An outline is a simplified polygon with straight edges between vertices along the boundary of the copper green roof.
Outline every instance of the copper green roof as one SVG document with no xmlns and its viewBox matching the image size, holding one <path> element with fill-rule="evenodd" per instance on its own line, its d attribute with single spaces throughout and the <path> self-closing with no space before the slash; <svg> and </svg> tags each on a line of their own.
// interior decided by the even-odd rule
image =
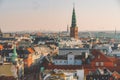
<svg viewBox="0 0 120 80">
<path fill-rule="evenodd" d="M 15 48 L 14 46 L 12 57 L 11 55 L 12 62 L 16 62 L 15 61 L 17 58 L 16 46 Z"/>
<path fill-rule="evenodd" d="M 75 9 L 73 8 L 72 18 L 72 22 L 71 27 L 76 27 L 76 18 Z"/>
</svg>

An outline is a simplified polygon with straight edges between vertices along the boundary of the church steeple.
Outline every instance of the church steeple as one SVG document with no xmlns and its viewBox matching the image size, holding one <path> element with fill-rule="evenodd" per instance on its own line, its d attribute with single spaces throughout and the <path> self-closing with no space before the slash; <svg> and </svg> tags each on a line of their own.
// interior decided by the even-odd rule
<svg viewBox="0 0 120 80">
<path fill-rule="evenodd" d="M 75 7 L 73 7 L 72 17 L 72 21 L 70 29 L 70 37 L 73 38 L 78 39 L 78 28 L 76 24 L 76 20 Z"/>
<path fill-rule="evenodd" d="M 14 46 L 13 53 L 11 57 L 11 59 L 13 63 L 16 62 L 17 58 L 16 46 Z"/>
<path fill-rule="evenodd" d="M 0 34 L 2 34 L 2 31 L 0 27 Z"/>
<path fill-rule="evenodd" d="M 3 35 L 1 28 L 0 29 L 0 37 L 2 37 L 2 33 Z"/>
<path fill-rule="evenodd" d="M 73 7 L 72 19 L 72 22 L 71 27 L 76 27 L 76 19 L 75 8 Z"/>
</svg>

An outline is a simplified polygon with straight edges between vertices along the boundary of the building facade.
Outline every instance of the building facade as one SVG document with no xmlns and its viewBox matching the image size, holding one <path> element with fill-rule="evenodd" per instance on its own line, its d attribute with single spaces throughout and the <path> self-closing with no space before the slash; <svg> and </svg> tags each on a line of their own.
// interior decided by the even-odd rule
<svg viewBox="0 0 120 80">
<path fill-rule="evenodd" d="M 82 55 L 74 55 L 74 54 L 70 52 L 71 53 L 69 53 L 66 55 L 60 55 L 56 56 L 53 60 L 54 65 L 82 65 Z"/>
</svg>

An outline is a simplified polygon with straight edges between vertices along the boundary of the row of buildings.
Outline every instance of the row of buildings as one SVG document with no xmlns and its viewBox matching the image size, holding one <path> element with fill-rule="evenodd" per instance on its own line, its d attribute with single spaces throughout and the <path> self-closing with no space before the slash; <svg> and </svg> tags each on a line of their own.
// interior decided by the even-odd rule
<svg viewBox="0 0 120 80">
<path fill-rule="evenodd" d="M 76 22 L 75 8 L 73 8 L 72 19 L 72 21 L 70 29 L 70 35 L 68 35 L 68 33 L 47 33 L 41 34 L 37 33 L 37 34 L 30 33 L 16 34 L 18 33 L 5 34 L 1 32 L 0 33 L 0 80 L 5 80 L 9 78 L 9 80 L 14 80 L 12 79 L 19 80 L 48 80 L 85 80 L 83 79 L 90 80 L 116 80 L 120 79 L 120 55 L 119 57 L 120 51 L 120 47 L 118 42 L 116 42 L 111 38 L 95 38 L 95 37 L 79 38 L 78 33 L 78 28 Z"/>
<path fill-rule="evenodd" d="M 73 7 L 72 22 L 70 29 L 70 35 L 69 37 L 64 35 L 59 37 L 60 38 L 58 44 L 59 42 L 58 48 L 59 46 L 59 51 L 57 55 L 51 56 L 45 56 L 47 57 L 43 64 L 42 63 L 42 67 L 44 67 L 45 71 L 40 73 L 47 76 L 43 77 L 43 80 L 59 80 L 57 78 L 63 77 L 60 79 L 65 80 L 103 80 L 119 80 L 120 78 L 120 67 L 119 69 L 120 64 L 119 60 L 120 60 L 119 56 L 120 52 L 119 47 L 119 43 L 111 40 L 113 39 L 111 38 L 94 38 L 96 37 L 80 38 L 78 36 L 78 28 L 76 24 L 76 19 L 75 10 Z M 69 77 L 65 74 L 67 73 L 70 73 Z M 118 52 L 118 54 L 114 54 L 117 52 Z M 57 69 L 57 73 L 56 71 Z"/>
<path fill-rule="evenodd" d="M 56 52 L 55 50 L 51 50 L 55 48 L 53 46 L 41 45 L 38 44 L 38 46 L 35 42 L 35 39 L 34 42 L 30 36 L 25 37 L 27 36 L 12 34 L 10 35 L 12 36 L 7 37 L 1 36 L 0 39 L 0 80 L 18 80 L 16 79 L 20 80 L 27 79 L 26 76 L 28 76 L 31 71 L 33 71 L 35 73 L 34 69 L 35 71 L 36 67 L 38 67 L 40 59 L 42 56 L 46 56 L 48 53 L 52 52 Z M 4 34 L 3 32 L 2 34 Z"/>
</svg>

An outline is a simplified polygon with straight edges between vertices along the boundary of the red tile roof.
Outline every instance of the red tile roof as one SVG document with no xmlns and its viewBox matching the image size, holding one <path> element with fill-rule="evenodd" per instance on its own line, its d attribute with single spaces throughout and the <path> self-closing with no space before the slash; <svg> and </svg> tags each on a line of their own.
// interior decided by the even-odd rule
<svg viewBox="0 0 120 80">
<path fill-rule="evenodd" d="M 0 44 L 0 50 L 4 49 L 3 48 L 2 44 L 1 46 Z"/>
<path fill-rule="evenodd" d="M 31 48 L 27 48 L 27 49 L 30 53 L 34 53 L 34 50 Z"/>
<path fill-rule="evenodd" d="M 112 75 L 118 79 L 120 79 L 120 74 L 118 72 L 114 71 Z"/>
<path fill-rule="evenodd" d="M 118 58 L 114 57 L 108 57 L 112 62 L 116 63 L 118 60 Z"/>
<path fill-rule="evenodd" d="M 93 50 L 92 53 L 95 58 L 91 61 L 97 62 L 95 61 L 107 62 L 111 62 L 113 61 L 109 58 L 103 53 L 98 50 Z"/>
<path fill-rule="evenodd" d="M 51 63 L 52 64 L 44 64 L 44 67 L 47 69 L 63 69 L 68 70 L 66 69 L 71 70 L 81 69 L 84 68 L 85 72 L 85 75 L 89 73 L 89 71 L 94 71 L 98 68 L 102 68 L 105 67 L 109 69 L 109 70 L 113 72 L 114 71 L 116 71 L 120 73 L 120 66 L 119 68 L 120 64 L 120 59 L 113 57 L 109 57 L 105 55 L 99 51 L 95 50 L 93 50 L 92 53 L 95 57 L 92 61 L 91 63 L 94 62 L 98 61 L 102 62 L 102 61 L 106 63 L 114 63 L 112 65 L 114 66 L 108 66 L 110 65 L 104 66 L 92 66 L 92 64 L 86 64 L 81 66 L 79 65 L 80 66 L 76 65 L 55 65 Z M 101 56 L 100 57 L 100 58 L 97 57 Z M 116 64 L 116 66 L 113 65 Z"/>
</svg>

